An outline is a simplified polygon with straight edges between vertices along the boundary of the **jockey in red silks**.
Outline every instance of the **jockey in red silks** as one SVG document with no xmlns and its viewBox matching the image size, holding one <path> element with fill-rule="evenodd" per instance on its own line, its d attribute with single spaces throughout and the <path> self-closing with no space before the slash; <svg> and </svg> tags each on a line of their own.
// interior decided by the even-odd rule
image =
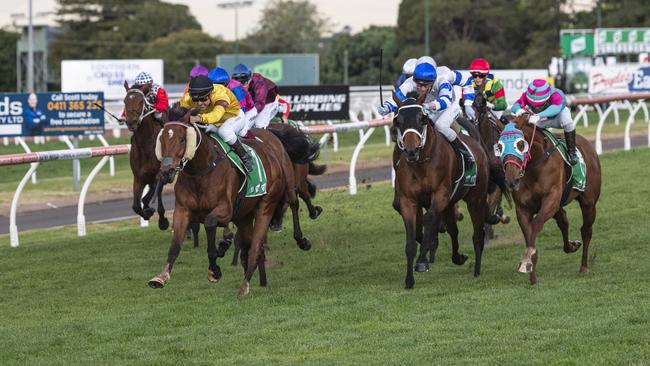
<svg viewBox="0 0 650 366">
<path fill-rule="evenodd" d="M 516 117 L 526 112 L 534 113 L 529 117 L 528 122 L 543 128 L 562 128 L 565 135 L 568 153 L 569 162 L 572 166 L 578 161 L 575 142 L 575 124 L 572 118 L 570 110 L 566 102 L 566 98 L 563 92 L 559 89 L 552 87 L 546 80 L 540 79 L 535 79 L 529 84 L 527 89 L 513 105 L 511 111 Z"/>
<path fill-rule="evenodd" d="M 277 85 L 270 80 L 258 73 L 253 73 L 250 68 L 242 64 L 238 64 L 233 69 L 232 78 L 242 83 L 247 89 L 251 95 L 258 113 L 253 122 L 255 128 L 266 128 L 272 119 L 277 113 L 278 105 L 277 101 L 278 89 Z"/>
<path fill-rule="evenodd" d="M 252 125 L 255 118 L 258 113 L 252 97 L 244 85 L 238 81 L 230 78 L 226 70 L 220 67 L 216 67 L 209 72 L 208 76 L 215 84 L 219 84 L 224 86 L 231 90 L 239 102 L 241 108 L 245 115 L 247 123 L 247 127 L 245 131 L 242 131 L 243 135 L 247 135 L 248 130 Z"/>
<path fill-rule="evenodd" d="M 161 85 L 155 83 L 151 75 L 146 72 L 140 72 L 136 77 L 132 87 L 140 89 L 142 91 L 148 89 L 149 91 L 145 96 L 147 100 L 153 107 L 156 111 L 153 115 L 158 121 L 162 121 L 162 113 L 167 111 L 169 102 L 167 93 Z M 126 113 L 124 109 L 121 116 L 124 117 Z"/>
</svg>

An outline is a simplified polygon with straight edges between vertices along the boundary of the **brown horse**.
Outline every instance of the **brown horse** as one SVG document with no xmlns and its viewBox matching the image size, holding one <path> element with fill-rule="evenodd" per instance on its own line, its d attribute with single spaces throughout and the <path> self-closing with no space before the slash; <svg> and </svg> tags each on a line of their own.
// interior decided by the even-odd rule
<svg viewBox="0 0 650 366">
<path fill-rule="evenodd" d="M 246 143 L 255 149 L 260 157 L 267 175 L 267 194 L 255 197 L 244 197 L 239 193 L 243 180 L 239 172 L 227 159 L 223 150 L 215 144 L 209 136 L 195 125 L 182 122 L 168 122 L 161 132 L 158 147 L 161 160 L 161 171 L 164 182 L 171 183 L 178 172 L 179 174 L 175 187 L 176 203 L 173 219 L 174 232 L 165 267 L 161 273 L 149 281 L 150 287 L 161 288 L 169 281 L 173 265 L 179 253 L 185 231 L 190 222 L 203 222 L 206 228 L 215 230 L 217 226 L 226 226 L 232 221 L 238 228 L 235 240 L 242 247 L 241 258 L 245 273 L 239 292 L 240 296 L 248 295 L 250 287 L 250 280 L 258 265 L 260 269 L 260 286 L 266 286 L 265 257 L 263 247 L 266 243 L 269 223 L 285 202 L 289 202 L 294 218 L 294 238 L 301 249 L 308 250 L 312 244 L 302 236 L 298 216 L 298 201 L 295 193 L 293 172 L 290 159 L 283 146 L 291 141 L 280 141 L 273 133 L 261 130 L 255 132 L 261 141 L 251 139 Z M 217 250 L 214 244 L 214 237 L 209 237 L 208 244 L 209 267 L 208 279 L 217 282 L 216 272 L 221 273 L 216 263 Z"/>
<path fill-rule="evenodd" d="M 562 234 L 565 254 L 577 251 L 581 244 L 583 248 L 580 272 L 588 272 L 588 250 L 592 235 L 592 228 L 596 215 L 596 204 L 599 198 L 601 189 L 601 171 L 599 159 L 590 142 L 579 134 L 576 139 L 577 148 L 585 159 L 586 167 L 586 186 L 583 192 L 571 188 L 568 168 L 553 142 L 536 127 L 528 124 L 528 113 L 517 118 L 514 125 L 508 125 L 501 135 L 499 142 L 495 149 L 495 154 L 500 157 L 508 184 L 514 190 L 513 195 L 515 202 L 518 221 L 525 239 L 526 249 L 523 258 L 518 267 L 519 272 L 530 273 L 530 283 L 534 285 L 537 281 L 536 271 L 539 254 L 536 247 L 536 238 L 547 220 L 554 218 Z M 578 200 L 582 212 L 583 224 L 581 228 L 582 242 L 569 240 L 568 231 L 569 223 L 563 206 L 574 200 Z"/>
<path fill-rule="evenodd" d="M 422 243 L 415 270 L 419 272 L 427 272 L 429 265 L 426 259 L 427 250 L 431 250 L 432 260 L 437 249 L 439 221 L 444 221 L 452 243 L 452 262 L 457 265 L 463 265 L 468 257 L 459 253 L 458 229 L 454 212 L 454 204 L 462 198 L 467 204 L 473 227 L 473 240 L 475 256 L 474 275 L 480 275 L 481 260 L 484 243 L 484 226 L 488 213 L 486 197 L 490 175 L 489 163 L 486 154 L 477 140 L 460 134 L 459 136 L 473 153 L 477 164 L 476 186 L 472 187 L 456 186 L 462 159 L 440 133 L 433 128 L 432 122 L 424 112 L 421 104 L 424 98 L 420 97 L 417 101 L 413 98 L 407 98 L 403 104 L 395 97 L 399 109 L 393 121 L 398 135 L 395 149 L 400 149 L 399 160 L 393 164 L 396 168 L 395 194 L 393 206 L 402 216 L 406 231 L 406 243 L 405 248 L 407 263 L 405 283 L 406 288 L 414 288 L 414 260 L 417 250 L 417 242 Z M 423 216 L 422 209 L 426 211 Z"/>
<path fill-rule="evenodd" d="M 473 106 L 477 113 L 477 117 L 476 121 L 482 143 L 488 156 L 492 157 L 493 147 L 498 141 L 500 134 L 504 126 L 503 122 L 493 114 L 487 106 L 487 102 L 483 94 L 484 85 L 482 85 L 475 94 Z M 500 222 L 503 224 L 508 224 L 511 218 L 504 214 L 501 204 L 504 193 L 498 185 L 492 184 L 488 191 L 488 202 L 490 217 L 489 222 L 494 223 Z M 486 225 L 486 236 L 491 239 L 494 238 L 492 225 Z M 510 196 L 507 194 L 508 203 L 510 204 Z"/>
<path fill-rule="evenodd" d="M 124 99 L 126 124 L 128 129 L 133 133 L 131 137 L 131 150 L 129 156 L 131 169 L 133 174 L 133 201 L 132 208 L 135 213 L 148 220 L 155 211 L 148 205 L 155 194 L 157 201 L 157 210 L 159 217 L 158 225 L 161 230 L 166 230 L 169 226 L 169 221 L 165 218 L 162 197 L 163 184 L 159 184 L 158 175 L 161 166 L 155 155 L 156 138 L 163 125 L 152 116 L 155 110 L 146 97 L 148 90 L 143 91 L 136 87 L 130 88 L 125 80 L 124 85 L 127 93 Z M 141 196 L 146 185 L 150 189 L 144 197 Z M 166 119 L 166 114 L 163 114 L 163 119 Z"/>
</svg>

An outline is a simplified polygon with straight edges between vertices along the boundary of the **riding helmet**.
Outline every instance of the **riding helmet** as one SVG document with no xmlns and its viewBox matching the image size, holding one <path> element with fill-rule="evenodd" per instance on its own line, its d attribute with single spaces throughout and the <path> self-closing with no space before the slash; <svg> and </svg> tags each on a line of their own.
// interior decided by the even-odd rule
<svg viewBox="0 0 650 366">
<path fill-rule="evenodd" d="M 232 74 L 232 78 L 242 83 L 244 83 L 251 79 L 252 75 L 252 70 L 247 66 L 243 64 L 237 64 L 233 69 Z"/>
<path fill-rule="evenodd" d="M 488 61 L 482 58 L 477 58 L 472 61 L 470 65 L 470 69 L 469 72 L 472 73 L 478 73 L 484 75 L 489 73 L 490 67 Z"/>
<path fill-rule="evenodd" d="M 214 83 L 219 84 L 226 86 L 229 82 L 230 78 L 227 72 L 224 68 L 218 67 L 216 67 L 209 72 L 208 76 Z"/>
<path fill-rule="evenodd" d="M 436 68 L 428 63 L 423 63 L 416 66 L 414 71 L 413 76 L 414 81 L 418 82 L 427 83 L 432 83 L 436 80 L 437 76 Z"/>
<path fill-rule="evenodd" d="M 192 98 L 202 98 L 209 95 L 212 91 L 214 87 L 211 79 L 206 76 L 200 75 L 190 79 L 189 86 L 189 93 Z"/>
</svg>

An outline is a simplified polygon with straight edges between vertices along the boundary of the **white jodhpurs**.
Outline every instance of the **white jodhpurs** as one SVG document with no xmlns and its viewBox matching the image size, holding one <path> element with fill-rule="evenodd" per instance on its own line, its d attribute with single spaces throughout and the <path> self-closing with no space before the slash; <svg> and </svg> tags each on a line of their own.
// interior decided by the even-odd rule
<svg viewBox="0 0 650 366">
<path fill-rule="evenodd" d="M 249 129 L 253 127 L 254 125 L 254 121 L 258 113 L 256 108 L 253 107 L 250 111 L 245 112 L 245 127 L 241 132 L 240 136 L 244 136 L 248 133 Z"/>
<path fill-rule="evenodd" d="M 572 132 L 575 128 L 575 124 L 572 118 L 571 113 L 569 108 L 565 106 L 559 114 L 554 117 L 538 122 L 537 125 L 538 127 L 547 128 L 562 128 L 566 132 Z"/>
<path fill-rule="evenodd" d="M 239 114 L 226 120 L 222 125 L 218 127 L 214 125 L 208 125 L 205 132 L 217 132 L 220 137 L 227 143 L 230 145 L 234 144 L 237 140 L 237 136 L 244 136 L 245 132 L 242 135 L 242 131 L 248 131 L 246 121 L 245 114 L 240 110 Z"/>
<path fill-rule="evenodd" d="M 453 103 L 447 108 L 441 111 L 434 111 L 431 113 L 429 115 L 434 125 L 436 130 L 443 134 L 448 141 L 453 141 L 457 138 L 457 134 L 451 127 L 452 124 L 461 113 L 460 107 L 457 103 Z"/>
<path fill-rule="evenodd" d="M 266 104 L 262 111 L 259 111 L 257 115 L 254 119 L 254 128 L 266 128 L 269 124 L 272 118 L 276 116 L 278 109 L 278 101 L 273 101 L 273 102 Z"/>
</svg>

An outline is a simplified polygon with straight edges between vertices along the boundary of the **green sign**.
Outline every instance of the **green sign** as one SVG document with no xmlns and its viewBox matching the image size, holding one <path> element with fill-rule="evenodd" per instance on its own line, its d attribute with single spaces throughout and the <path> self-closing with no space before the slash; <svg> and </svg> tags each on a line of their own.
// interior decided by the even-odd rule
<svg viewBox="0 0 650 366">
<path fill-rule="evenodd" d="M 618 54 L 635 54 L 645 52 L 650 52 L 650 28 L 608 28 L 604 29 L 596 29 L 595 40 L 595 50 L 597 55 Z"/>
<path fill-rule="evenodd" d="M 585 30 L 580 29 L 576 30 L 561 30 L 560 37 L 563 56 L 573 56 L 577 55 L 592 56 L 595 54 L 594 49 L 594 35 L 592 30 Z"/>
<path fill-rule="evenodd" d="M 217 65 L 221 66 L 229 72 L 239 63 L 245 64 L 255 72 L 259 73 L 268 78 L 280 86 L 292 86 L 315 85 L 319 84 L 319 54 L 240 54 L 238 55 L 226 54 L 217 56 Z"/>
<path fill-rule="evenodd" d="M 254 66 L 253 71 L 259 73 L 272 81 L 276 83 L 280 82 L 283 78 L 283 59 L 277 59 L 271 61 L 260 64 Z"/>
</svg>

